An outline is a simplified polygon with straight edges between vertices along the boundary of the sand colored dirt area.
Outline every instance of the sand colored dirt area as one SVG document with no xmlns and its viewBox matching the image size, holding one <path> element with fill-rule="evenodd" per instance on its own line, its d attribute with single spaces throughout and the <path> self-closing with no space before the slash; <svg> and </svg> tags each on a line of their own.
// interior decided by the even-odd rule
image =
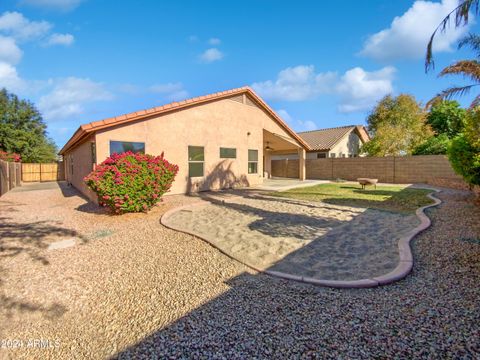
<svg viewBox="0 0 480 360">
<path fill-rule="evenodd" d="M 165 220 L 165 224 L 174 228 L 181 229 L 206 239 L 228 255 L 257 269 L 277 271 L 295 275 L 331 280 L 355 280 L 383 275 L 394 269 L 399 261 L 398 240 L 409 231 L 416 227 L 420 221 L 414 214 L 409 215 L 385 211 L 279 198 L 255 194 L 238 197 L 223 197 L 205 196 L 200 204 L 182 209 L 172 214 Z"/>
</svg>

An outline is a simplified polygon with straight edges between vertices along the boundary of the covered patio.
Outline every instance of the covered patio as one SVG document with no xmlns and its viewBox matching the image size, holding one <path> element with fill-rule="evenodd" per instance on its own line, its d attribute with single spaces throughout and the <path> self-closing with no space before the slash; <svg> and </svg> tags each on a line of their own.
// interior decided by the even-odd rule
<svg viewBox="0 0 480 360">
<path fill-rule="evenodd" d="M 298 153 L 298 171 L 294 169 L 295 172 L 299 172 L 297 176 L 292 176 L 297 178 L 303 182 L 306 178 L 306 169 L 305 164 L 306 154 L 306 150 L 303 146 L 293 139 L 289 137 L 268 131 L 264 129 L 263 132 L 263 142 L 264 156 L 263 160 L 264 164 L 264 179 L 272 179 L 272 156 L 285 154 Z"/>
</svg>

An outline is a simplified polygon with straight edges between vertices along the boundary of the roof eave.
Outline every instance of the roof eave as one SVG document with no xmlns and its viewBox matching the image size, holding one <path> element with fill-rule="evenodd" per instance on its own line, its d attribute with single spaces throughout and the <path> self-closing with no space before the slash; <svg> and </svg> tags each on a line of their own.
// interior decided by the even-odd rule
<svg viewBox="0 0 480 360">
<path fill-rule="evenodd" d="M 268 113 L 306 150 L 311 150 L 311 147 L 284 122 L 249 86 L 240 88 L 194 98 L 168 104 L 163 106 L 122 115 L 114 118 L 110 118 L 82 125 L 78 129 L 59 152 L 61 156 L 83 139 L 86 134 L 104 129 L 109 127 L 122 125 L 131 122 L 144 120 L 148 118 L 169 113 L 174 111 L 178 111 L 188 107 L 215 101 L 240 94 L 248 94 Z"/>
</svg>

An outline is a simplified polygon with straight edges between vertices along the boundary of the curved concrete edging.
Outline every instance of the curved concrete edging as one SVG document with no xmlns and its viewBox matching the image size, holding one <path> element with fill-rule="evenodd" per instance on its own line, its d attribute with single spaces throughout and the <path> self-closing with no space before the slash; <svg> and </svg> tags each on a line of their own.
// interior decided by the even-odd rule
<svg viewBox="0 0 480 360">
<path fill-rule="evenodd" d="M 236 258 L 218 247 L 213 241 L 198 233 L 180 228 L 167 224 L 167 220 L 176 212 L 199 206 L 209 206 L 203 201 L 185 205 L 168 210 L 160 219 L 160 223 L 167 228 L 197 237 L 205 241 L 223 254 L 251 268 L 256 271 L 280 278 L 290 280 L 321 286 L 337 288 L 367 288 L 390 284 L 406 277 L 411 271 L 413 267 L 413 256 L 410 243 L 413 238 L 431 225 L 431 221 L 425 213 L 426 208 L 438 206 L 442 201 L 431 193 L 426 195 L 435 202 L 417 209 L 416 214 L 420 220 L 420 224 L 415 228 L 411 230 L 398 241 L 398 247 L 400 259 L 399 263 L 395 269 L 388 273 L 380 276 L 356 280 L 327 280 L 301 276 L 275 271 L 260 269 Z M 437 192 L 441 192 L 438 189 L 429 187 L 418 187 L 416 188 L 428 189 Z"/>
</svg>

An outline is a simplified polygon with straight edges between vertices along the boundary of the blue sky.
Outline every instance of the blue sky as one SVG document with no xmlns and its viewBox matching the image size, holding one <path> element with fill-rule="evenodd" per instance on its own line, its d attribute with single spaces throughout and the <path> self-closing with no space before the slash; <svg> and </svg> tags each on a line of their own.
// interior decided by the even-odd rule
<svg viewBox="0 0 480 360">
<path fill-rule="evenodd" d="M 387 94 L 411 93 L 422 103 L 447 86 L 462 83 L 461 78 L 437 79 L 438 70 L 456 60 L 473 56 L 465 50 L 456 51 L 456 42 L 463 35 L 476 28 L 474 20 L 468 28 L 451 30 L 437 39 L 435 50 L 437 70 L 425 75 L 423 67 L 425 48 L 428 37 L 445 14 L 455 7 L 457 0 L 427 1 L 354 0 L 339 2 L 313 1 L 245 0 L 235 3 L 224 1 L 169 1 L 57 0 L 3 0 L 0 4 L 0 85 L 34 102 L 41 111 L 48 125 L 49 134 L 61 148 L 80 124 L 182 99 L 247 85 L 251 86 L 297 131 L 351 124 L 363 124 L 368 113 L 379 99 Z M 468 97 L 461 102 L 467 104 Z"/>
</svg>

